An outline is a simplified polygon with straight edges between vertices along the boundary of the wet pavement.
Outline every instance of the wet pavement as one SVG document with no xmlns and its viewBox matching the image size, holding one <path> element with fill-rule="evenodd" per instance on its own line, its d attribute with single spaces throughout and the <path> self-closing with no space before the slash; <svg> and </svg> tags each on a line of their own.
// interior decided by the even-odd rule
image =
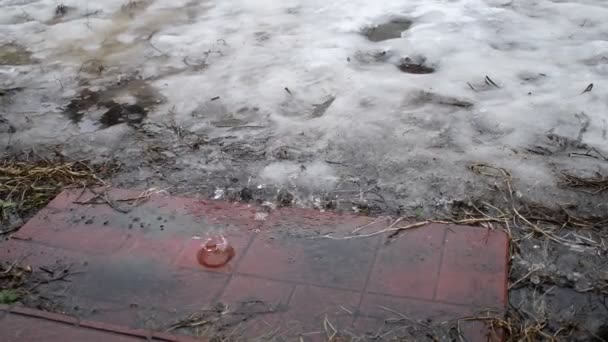
<svg viewBox="0 0 608 342">
<path fill-rule="evenodd" d="M 67 341 L 84 341 L 95 342 L 99 341 L 124 342 L 149 341 L 158 342 L 191 342 L 196 340 L 182 336 L 178 337 L 166 334 L 152 333 L 143 330 L 129 329 L 123 327 L 89 321 L 82 321 L 72 317 L 26 308 L 10 308 L 4 305 L 0 305 L 0 340 L 5 341 L 19 341 L 23 342 L 46 341 L 52 342 Z"/>
<path fill-rule="evenodd" d="M 507 295 L 508 240 L 504 233 L 471 227 L 433 224 L 405 231 L 394 239 L 388 240 L 388 233 L 373 234 L 389 226 L 389 220 L 300 209 L 271 210 L 246 204 L 206 201 L 116 189 L 94 193 L 67 189 L 28 222 L 11 240 L 2 242 L 1 262 L 11 262 L 19 258 L 37 270 L 61 270 L 59 279 L 37 286 L 38 298 L 45 298 L 44 308 L 82 319 L 149 331 L 157 331 L 208 338 L 221 337 L 230 340 L 261 338 L 265 340 L 327 340 L 333 334 L 370 338 L 404 336 L 415 337 L 426 328 L 440 326 L 490 310 L 500 313 L 504 311 Z M 205 238 L 219 234 L 226 238 L 235 255 L 224 266 L 212 268 L 201 266 L 198 257 Z M 458 328 L 469 341 L 486 341 L 489 333 L 481 323 L 462 320 Z M 405 330 L 403 320 L 415 321 Z"/>
</svg>

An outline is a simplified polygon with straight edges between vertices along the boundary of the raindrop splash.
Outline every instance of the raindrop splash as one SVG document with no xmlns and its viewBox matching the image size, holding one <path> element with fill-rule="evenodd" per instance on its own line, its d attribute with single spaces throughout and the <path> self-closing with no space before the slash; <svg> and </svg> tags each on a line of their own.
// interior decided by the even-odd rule
<svg viewBox="0 0 608 342">
<path fill-rule="evenodd" d="M 235 255 L 234 249 L 223 235 L 219 234 L 208 237 L 207 239 L 206 239 L 197 253 L 197 257 L 198 261 L 202 266 L 210 268 L 217 268 L 226 265 Z"/>
</svg>

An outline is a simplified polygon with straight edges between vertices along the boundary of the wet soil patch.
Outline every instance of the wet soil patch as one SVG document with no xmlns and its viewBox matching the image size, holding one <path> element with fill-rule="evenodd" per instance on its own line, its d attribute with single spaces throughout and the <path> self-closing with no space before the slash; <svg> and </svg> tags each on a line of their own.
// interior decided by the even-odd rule
<svg viewBox="0 0 608 342">
<path fill-rule="evenodd" d="M 98 104 L 100 99 L 100 93 L 92 91 L 88 89 L 83 89 L 78 97 L 71 100 L 66 109 L 66 114 L 71 121 L 75 123 L 80 122 L 83 116 L 83 112 L 94 106 Z"/>
<path fill-rule="evenodd" d="M 83 89 L 77 98 L 72 99 L 65 109 L 65 114 L 73 123 L 77 123 L 81 122 L 85 115 L 98 111 L 103 111 L 101 117 L 95 118 L 103 128 L 123 123 L 134 124 L 139 124 L 144 120 L 150 110 L 158 104 L 162 102 L 162 96 L 153 88 L 143 81 L 139 80 L 133 80 L 125 82 L 104 90 L 95 91 L 88 88 Z M 126 96 L 135 101 L 125 101 Z"/>
<path fill-rule="evenodd" d="M 6 119 L 4 117 L 0 116 L 0 133 L 7 133 L 12 134 L 16 132 L 16 128 Z"/>
<path fill-rule="evenodd" d="M 20 45 L 13 43 L 8 44 L 0 45 L 0 65 L 24 65 L 31 64 L 35 61 L 31 58 L 31 53 L 24 47 Z"/>
<path fill-rule="evenodd" d="M 431 67 L 420 64 L 414 63 L 404 62 L 400 64 L 399 63 L 398 67 L 402 72 L 412 74 L 427 74 L 434 73 L 435 69 Z"/>
<path fill-rule="evenodd" d="M 49 25 L 54 25 L 63 22 L 65 18 L 70 16 L 70 14 L 75 12 L 77 8 L 75 7 L 66 5 L 62 3 L 61 3 L 55 7 L 54 12 L 53 18 L 46 23 Z"/>
<path fill-rule="evenodd" d="M 54 17 L 56 18 L 60 18 L 73 11 L 77 9 L 76 8 L 71 6 L 68 6 L 62 3 L 58 5 L 57 5 L 55 9 L 55 13 Z"/>
<path fill-rule="evenodd" d="M 109 127 L 118 124 L 123 123 L 136 124 L 141 123 L 146 116 L 148 112 L 144 108 L 137 104 L 129 105 L 121 104 L 113 102 L 110 102 L 109 105 L 111 105 L 109 110 L 103 114 L 100 120 L 101 124 L 105 127 Z"/>
<path fill-rule="evenodd" d="M 362 33 L 364 35 L 372 42 L 378 42 L 392 39 L 401 38 L 402 32 L 407 30 L 412 26 L 412 21 L 406 18 L 394 18 L 388 22 L 364 29 Z"/>
</svg>

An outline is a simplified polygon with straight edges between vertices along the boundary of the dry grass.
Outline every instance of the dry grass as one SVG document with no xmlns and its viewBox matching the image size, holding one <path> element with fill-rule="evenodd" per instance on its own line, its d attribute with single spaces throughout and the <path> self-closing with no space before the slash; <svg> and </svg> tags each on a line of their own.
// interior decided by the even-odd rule
<svg viewBox="0 0 608 342">
<path fill-rule="evenodd" d="M 44 160 L 17 160 L 5 157 L 0 163 L 0 226 L 6 226 L 11 218 L 24 218 L 44 206 L 62 190 L 67 187 L 87 187 L 104 184 L 101 178 L 114 172 L 118 168 L 113 165 L 94 166 L 84 161 L 71 162 Z"/>
<path fill-rule="evenodd" d="M 562 172 L 561 175 L 563 179 L 561 184 L 570 187 L 578 189 L 581 191 L 593 194 L 597 194 L 602 192 L 608 189 L 608 177 L 597 174 L 593 177 L 582 177 L 573 175 L 568 173 Z"/>
<path fill-rule="evenodd" d="M 502 318 L 491 316 L 481 316 L 477 317 L 467 317 L 460 320 L 461 322 L 468 321 L 476 321 L 484 323 L 488 328 L 492 335 L 496 337 L 495 341 L 499 341 L 498 336 L 503 336 L 505 342 L 517 342 L 558 341 L 559 334 L 567 333 L 566 329 L 560 329 L 556 334 L 549 334 L 544 331 L 547 324 L 543 321 L 538 321 L 525 319 L 521 319 L 510 317 Z"/>
</svg>

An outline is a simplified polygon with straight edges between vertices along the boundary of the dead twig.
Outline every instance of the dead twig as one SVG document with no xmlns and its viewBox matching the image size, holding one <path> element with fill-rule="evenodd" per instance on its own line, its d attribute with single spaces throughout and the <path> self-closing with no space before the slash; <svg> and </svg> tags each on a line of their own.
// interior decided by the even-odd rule
<svg viewBox="0 0 608 342">
<path fill-rule="evenodd" d="M 587 92 L 589 92 L 593 89 L 594 85 L 593 83 L 590 83 L 586 88 L 581 94 L 583 94 Z"/>
<path fill-rule="evenodd" d="M 317 237 L 314 239 L 323 238 L 335 240 L 345 240 L 357 238 L 365 238 L 374 236 L 390 232 L 400 231 L 417 228 L 433 223 L 430 221 L 422 221 L 424 222 L 419 222 L 409 225 L 401 227 L 386 228 L 381 230 L 366 234 L 354 235 L 349 235 L 341 237 L 336 237 L 328 234 Z M 402 219 L 404 218 L 399 218 Z"/>
<path fill-rule="evenodd" d="M 569 156 L 574 156 L 589 157 L 597 159 L 601 159 L 605 161 L 608 161 L 608 157 L 605 156 L 595 148 L 593 147 L 592 147 L 584 153 L 569 153 Z M 597 156 L 590 153 L 592 152 L 594 152 L 598 155 Z"/>
<path fill-rule="evenodd" d="M 495 83 L 490 77 L 486 75 L 484 80 L 486 84 L 491 85 L 497 88 L 500 88 L 500 86 Z"/>
<path fill-rule="evenodd" d="M 527 273 L 519 279 L 509 285 L 508 289 L 510 290 L 511 289 L 516 285 L 520 283 L 532 275 L 532 274 L 540 269 L 540 267 L 536 268 L 531 269 L 528 273 Z"/>
<path fill-rule="evenodd" d="M 152 195 L 160 193 L 165 193 L 168 188 L 159 190 L 155 188 L 148 189 L 136 197 L 116 199 L 111 199 L 109 196 L 108 190 L 106 187 L 102 192 L 98 192 L 92 189 L 87 189 L 95 195 L 93 197 L 85 201 L 75 201 L 71 203 L 86 205 L 88 204 L 90 205 L 105 204 L 109 205 L 113 209 L 122 213 L 128 213 L 135 207 L 141 204 L 149 199 Z M 132 202 L 128 208 L 123 208 L 119 206 L 117 202 Z"/>
</svg>

